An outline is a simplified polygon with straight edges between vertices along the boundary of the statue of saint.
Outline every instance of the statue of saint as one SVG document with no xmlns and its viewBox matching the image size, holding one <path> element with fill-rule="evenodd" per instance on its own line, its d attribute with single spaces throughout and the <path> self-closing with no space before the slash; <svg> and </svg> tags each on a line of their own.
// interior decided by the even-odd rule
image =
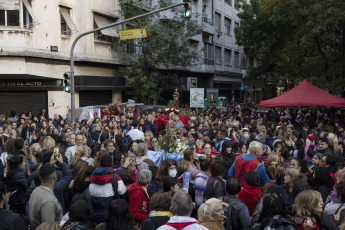
<svg viewBox="0 0 345 230">
<path fill-rule="evenodd" d="M 177 89 L 175 89 L 175 92 L 173 94 L 173 106 L 175 109 L 179 109 L 179 94 Z"/>
<path fill-rule="evenodd" d="M 177 131 L 176 122 L 174 120 L 174 116 L 175 116 L 174 112 L 171 112 L 169 115 L 169 120 L 166 127 L 166 139 L 168 143 L 169 143 L 173 142 L 176 137 Z"/>
</svg>

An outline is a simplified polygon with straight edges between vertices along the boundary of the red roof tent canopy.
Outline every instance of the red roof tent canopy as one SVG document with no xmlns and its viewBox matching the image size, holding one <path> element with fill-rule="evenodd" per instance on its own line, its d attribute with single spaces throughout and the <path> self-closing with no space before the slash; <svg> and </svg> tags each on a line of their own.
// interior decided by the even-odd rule
<svg viewBox="0 0 345 230">
<path fill-rule="evenodd" d="M 262 101 L 259 104 L 260 107 L 280 107 L 301 106 L 311 106 L 334 107 L 345 107 L 345 99 L 335 96 L 324 91 L 309 83 L 305 78 L 301 83 L 285 93 L 277 97 L 268 100 Z"/>
</svg>

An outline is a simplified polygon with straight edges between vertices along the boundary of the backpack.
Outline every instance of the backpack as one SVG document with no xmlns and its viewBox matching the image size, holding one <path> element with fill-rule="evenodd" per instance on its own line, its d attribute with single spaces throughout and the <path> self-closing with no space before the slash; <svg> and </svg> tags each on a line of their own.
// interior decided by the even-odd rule
<svg viewBox="0 0 345 230">
<path fill-rule="evenodd" d="M 242 229 L 242 227 L 239 222 L 239 219 L 238 214 L 235 208 L 230 203 L 231 200 L 228 198 L 224 196 L 224 197 L 219 198 L 222 202 L 223 205 L 224 215 L 226 218 L 224 221 L 224 226 L 225 230 L 238 230 Z"/>
</svg>

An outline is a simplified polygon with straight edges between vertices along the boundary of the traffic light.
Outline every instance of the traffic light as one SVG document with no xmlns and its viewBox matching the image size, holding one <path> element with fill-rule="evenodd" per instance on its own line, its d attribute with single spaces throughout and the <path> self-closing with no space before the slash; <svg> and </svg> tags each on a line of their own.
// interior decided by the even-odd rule
<svg viewBox="0 0 345 230">
<path fill-rule="evenodd" d="M 64 86 L 64 91 L 70 93 L 71 89 L 71 73 L 69 72 L 65 72 L 63 76 L 64 78 L 63 84 Z"/>
<path fill-rule="evenodd" d="M 184 0 L 185 3 L 184 4 L 185 11 L 184 12 L 184 17 L 186 18 L 190 18 L 192 15 L 192 4 L 190 0 Z"/>
</svg>

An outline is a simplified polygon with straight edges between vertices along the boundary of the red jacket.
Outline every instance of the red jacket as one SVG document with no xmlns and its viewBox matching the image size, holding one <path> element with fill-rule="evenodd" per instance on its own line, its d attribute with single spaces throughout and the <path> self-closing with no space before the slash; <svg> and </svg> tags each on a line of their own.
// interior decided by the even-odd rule
<svg viewBox="0 0 345 230">
<path fill-rule="evenodd" d="M 131 185 L 130 185 L 128 189 L 129 195 L 129 204 L 131 213 L 133 216 L 135 221 L 135 225 L 139 228 L 141 227 L 141 223 L 146 219 L 149 218 L 150 206 L 150 194 L 148 190 L 147 189 L 147 193 L 142 186 L 136 182 Z"/>
<path fill-rule="evenodd" d="M 254 214 L 255 209 L 261 198 L 260 192 L 261 194 L 261 188 L 259 187 L 255 187 L 247 185 L 245 185 L 241 191 L 238 196 L 238 198 L 244 202 L 248 208 L 249 213 L 252 217 L 253 212 Z"/>
</svg>

